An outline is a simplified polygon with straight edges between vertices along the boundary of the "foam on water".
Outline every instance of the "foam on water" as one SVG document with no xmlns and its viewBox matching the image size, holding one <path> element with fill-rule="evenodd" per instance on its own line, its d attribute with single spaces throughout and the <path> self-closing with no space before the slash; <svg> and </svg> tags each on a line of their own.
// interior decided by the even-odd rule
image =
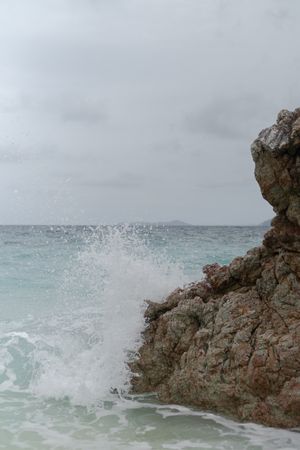
<svg viewBox="0 0 300 450">
<path fill-rule="evenodd" d="M 62 284 L 58 291 L 63 303 L 60 310 L 41 320 L 26 324 L 27 331 L 10 332 L 6 334 L 6 345 L 11 349 L 19 344 L 18 357 L 26 357 L 33 369 L 28 384 L 28 389 L 37 396 L 60 399 L 67 397 L 76 405 L 93 405 L 110 398 L 112 389 L 123 395 L 127 392 L 131 375 L 127 363 L 134 358 L 141 343 L 141 332 L 144 326 L 143 314 L 145 307 L 144 299 L 160 299 L 185 278 L 177 264 L 172 264 L 165 258 L 157 256 L 149 250 L 143 241 L 132 229 L 122 228 L 110 228 L 93 234 L 84 250 L 79 253 L 65 272 Z M 8 367 L 5 374 L 14 385 L 16 380 Z M 2 360 L 8 366 L 12 364 L 10 353 Z"/>
</svg>

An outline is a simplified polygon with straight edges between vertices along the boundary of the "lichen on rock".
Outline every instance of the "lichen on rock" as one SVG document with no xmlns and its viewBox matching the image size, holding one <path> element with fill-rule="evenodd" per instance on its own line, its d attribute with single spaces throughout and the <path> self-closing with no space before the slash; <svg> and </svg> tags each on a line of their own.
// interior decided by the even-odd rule
<svg viewBox="0 0 300 450">
<path fill-rule="evenodd" d="M 147 326 L 144 332 L 144 342 L 139 353 L 139 357 L 132 366 L 133 373 L 132 390 L 137 393 L 156 392 L 161 401 L 189 405 L 233 416 L 241 420 L 252 421 L 272 426 L 289 427 L 300 427 L 300 108 L 292 112 L 281 110 L 274 125 L 262 131 L 252 145 L 252 154 L 255 164 L 255 175 L 263 196 L 273 207 L 276 214 L 261 246 L 248 251 L 244 257 L 235 258 L 228 266 L 210 265 L 202 268 L 206 278 L 183 289 L 177 289 L 162 303 L 149 302 L 146 314 Z"/>
</svg>

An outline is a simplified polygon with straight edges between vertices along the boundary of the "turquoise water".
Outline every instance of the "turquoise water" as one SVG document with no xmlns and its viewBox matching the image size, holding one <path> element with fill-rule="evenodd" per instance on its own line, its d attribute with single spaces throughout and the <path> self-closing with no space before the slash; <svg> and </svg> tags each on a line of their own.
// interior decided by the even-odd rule
<svg viewBox="0 0 300 450">
<path fill-rule="evenodd" d="M 170 227 L 148 226 L 130 227 L 55 227 L 1 226 L 0 231 L 0 303 L 1 307 L 0 340 L 0 449 L 60 450 L 121 449 L 181 449 L 246 450 L 300 449 L 300 436 L 297 432 L 274 430 L 251 424 L 240 424 L 227 418 L 174 405 L 159 405 L 153 397 L 129 397 L 128 390 L 130 375 L 126 363 L 139 348 L 143 326 L 144 299 L 162 299 L 172 289 L 201 277 L 201 266 L 213 262 L 226 263 L 260 242 L 265 229 L 253 227 Z"/>
</svg>

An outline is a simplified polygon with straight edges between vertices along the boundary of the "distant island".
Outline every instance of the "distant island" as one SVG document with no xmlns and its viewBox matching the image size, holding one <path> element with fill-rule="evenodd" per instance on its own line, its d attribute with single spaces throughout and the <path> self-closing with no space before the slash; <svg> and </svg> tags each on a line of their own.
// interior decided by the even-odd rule
<svg viewBox="0 0 300 450">
<path fill-rule="evenodd" d="M 153 223 L 156 225 L 171 226 L 192 226 L 192 225 L 183 221 L 177 220 L 173 220 L 169 221 L 161 222 L 157 222 Z"/>
<path fill-rule="evenodd" d="M 177 220 L 173 220 L 169 221 L 165 221 L 149 222 L 135 222 L 135 224 L 140 225 L 146 225 L 165 226 L 192 226 L 192 225 L 183 221 Z"/>
</svg>

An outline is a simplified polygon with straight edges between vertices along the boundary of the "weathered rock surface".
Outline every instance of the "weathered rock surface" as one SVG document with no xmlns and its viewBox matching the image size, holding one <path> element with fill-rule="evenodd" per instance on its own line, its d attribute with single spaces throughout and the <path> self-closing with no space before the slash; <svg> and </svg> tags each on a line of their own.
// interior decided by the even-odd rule
<svg viewBox="0 0 300 450">
<path fill-rule="evenodd" d="M 300 426 L 300 108 L 293 112 L 281 111 L 275 125 L 262 131 L 252 145 L 252 153 L 255 164 L 255 175 L 264 197 L 273 207 L 277 215 L 272 223 L 272 227 L 266 234 L 262 245 L 249 251 L 245 256 L 234 259 L 228 267 L 215 264 L 204 267 L 205 280 L 175 291 L 162 303 L 149 302 L 146 313 L 147 325 L 139 358 L 133 365 L 134 376 L 132 382 L 134 392 L 156 392 L 161 401 L 195 406 L 212 411 L 228 414 L 242 420 L 253 421 L 272 426 L 295 427 Z"/>
</svg>

